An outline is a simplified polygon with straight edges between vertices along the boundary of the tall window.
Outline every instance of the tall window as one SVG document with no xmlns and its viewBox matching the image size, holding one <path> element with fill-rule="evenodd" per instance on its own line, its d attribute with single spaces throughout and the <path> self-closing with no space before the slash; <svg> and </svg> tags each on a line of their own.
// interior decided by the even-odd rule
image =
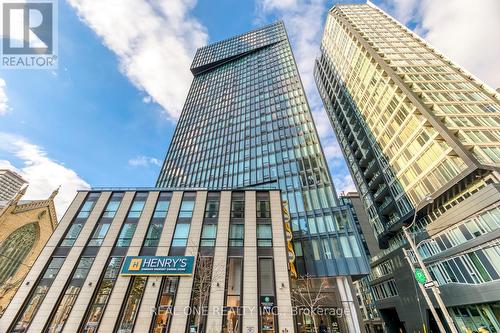
<svg viewBox="0 0 500 333">
<path fill-rule="evenodd" d="M 217 224 L 204 224 L 202 230 L 200 245 L 200 246 L 205 247 L 211 247 L 215 246 L 216 237 L 217 229 Z"/>
<path fill-rule="evenodd" d="M 140 305 L 147 281 L 147 277 L 141 276 L 137 276 L 132 278 L 132 282 L 124 303 L 122 306 L 122 310 L 118 319 L 118 332 L 123 333 L 130 333 L 132 332 Z"/>
<path fill-rule="evenodd" d="M 97 288 L 90 306 L 87 312 L 87 316 L 83 322 L 83 327 L 82 331 L 86 333 L 96 333 L 106 306 L 119 273 L 121 265 L 123 261 L 123 257 L 111 257 L 108 262 L 104 275 Z"/>
<path fill-rule="evenodd" d="M 92 192 L 93 193 L 89 193 L 84 204 L 81 208 L 78 215 L 77 216 L 78 219 L 84 219 L 88 218 L 88 217 L 100 195 L 100 193 Z"/>
<path fill-rule="evenodd" d="M 172 246 L 185 246 L 187 245 L 188 235 L 189 237 L 190 224 L 188 223 L 177 223 L 174 234 L 172 242 Z"/>
<path fill-rule="evenodd" d="M 69 227 L 64 238 L 61 240 L 60 246 L 68 247 L 73 245 L 82 229 L 85 222 L 93 208 L 101 193 L 89 193 L 87 197 L 76 218 L 74 218 Z"/>
<path fill-rule="evenodd" d="M 19 228 L 9 235 L 5 241 L 0 246 L 0 287 L 13 276 L 14 276 L 30 251 L 35 243 L 38 233 L 38 229 L 35 223 L 29 223 Z M 11 284 L 16 284 L 21 281 L 10 281 Z M 9 288 L 8 283 L 5 287 Z"/>
<path fill-rule="evenodd" d="M 185 197 L 182 202 L 181 205 L 179 214 L 179 218 L 191 218 L 193 214 L 194 206 L 195 202 L 193 197 Z"/>
<path fill-rule="evenodd" d="M 231 203 L 231 217 L 234 218 L 244 218 L 245 203 L 244 198 L 239 199 L 233 198 L 232 202 Z"/>
<path fill-rule="evenodd" d="M 158 246 L 158 245 L 164 225 L 170 203 L 171 197 L 171 193 L 167 192 L 161 192 L 158 199 L 152 219 L 150 223 L 146 234 L 146 238 L 144 242 L 144 247 L 154 247 Z"/>
<path fill-rule="evenodd" d="M 243 259 L 239 257 L 229 257 L 227 265 L 225 290 L 226 296 L 225 300 L 226 314 L 223 319 L 223 333 L 241 332 L 241 316 L 238 315 L 238 307 L 240 307 L 242 302 Z"/>
<path fill-rule="evenodd" d="M 229 237 L 229 246 L 238 247 L 242 247 L 244 243 L 244 225 L 242 224 L 238 224 L 232 223 L 230 224 Z"/>
<path fill-rule="evenodd" d="M 273 258 L 259 258 L 258 265 L 258 271 L 259 301 L 262 313 L 260 317 L 261 333 L 275 333 L 275 319 L 272 307 L 275 306 L 275 288 L 274 279 Z"/>
<path fill-rule="evenodd" d="M 257 218 L 269 218 L 271 217 L 270 210 L 270 203 L 268 198 L 264 199 L 262 198 L 258 198 L 257 201 Z"/>
<path fill-rule="evenodd" d="M 113 219 L 124 195 L 121 191 L 116 193 L 113 193 L 107 205 L 103 214 L 100 218 L 97 224 L 94 229 L 93 233 L 89 241 L 88 246 L 101 246 L 107 233 L 109 229 Z"/>
<path fill-rule="evenodd" d="M 94 257 L 82 257 L 79 262 L 75 271 L 74 272 L 70 282 L 65 291 L 63 296 L 59 301 L 55 313 L 52 318 L 46 331 L 49 333 L 58 333 L 62 331 L 85 280 L 94 260 Z"/>
<path fill-rule="evenodd" d="M 113 219 L 105 218 L 101 218 L 95 228 L 91 238 L 89 241 L 88 246 L 101 246 L 108 231 L 110 227 L 112 220 Z"/>
<path fill-rule="evenodd" d="M 271 224 L 257 224 L 257 246 L 260 247 L 272 247 L 272 228 Z"/>
<path fill-rule="evenodd" d="M 114 193 L 113 193 L 110 199 L 102 216 L 102 217 L 109 218 L 114 218 L 115 215 L 118 209 L 122 199 L 124 195 L 124 193 L 120 192 L 116 192 Z"/>
<path fill-rule="evenodd" d="M 210 296 L 213 268 L 213 258 L 209 256 L 198 255 L 196 262 L 196 270 L 194 278 L 191 296 L 191 312 L 188 323 L 191 331 L 206 332 L 205 328 L 208 309 L 208 304 Z"/>
<path fill-rule="evenodd" d="M 218 198 L 209 197 L 207 200 L 205 212 L 205 218 L 216 218 L 218 217 L 219 209 L 219 198 L 217 197 Z"/>
<path fill-rule="evenodd" d="M 122 225 L 120 233 L 116 242 L 116 247 L 128 247 L 132 239 L 136 229 L 138 221 L 144 207 L 148 194 L 147 192 L 137 192 L 128 213 L 127 217 L 123 225 Z"/>
<path fill-rule="evenodd" d="M 171 319 L 173 311 L 173 307 L 178 283 L 178 277 L 165 277 L 162 282 L 161 293 L 158 300 L 153 323 L 152 333 L 162 333 L 167 332 Z"/>
<path fill-rule="evenodd" d="M 65 260 L 65 257 L 52 257 L 41 279 L 37 283 L 28 299 L 23 306 L 16 319 L 12 331 L 15 332 L 26 332 L 45 297 L 52 283 L 59 271 Z"/>
</svg>

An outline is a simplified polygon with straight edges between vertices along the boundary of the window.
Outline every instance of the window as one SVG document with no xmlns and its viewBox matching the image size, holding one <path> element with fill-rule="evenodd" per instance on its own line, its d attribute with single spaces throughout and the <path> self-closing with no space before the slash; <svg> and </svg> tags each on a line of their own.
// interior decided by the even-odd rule
<svg viewBox="0 0 500 333">
<path fill-rule="evenodd" d="M 230 224 L 229 237 L 229 246 L 235 246 L 242 247 L 244 243 L 244 225 L 242 224 Z"/>
<path fill-rule="evenodd" d="M 121 231 L 116 243 L 116 247 L 127 247 L 129 246 L 135 232 L 137 225 L 137 223 L 124 223 L 122 227 Z"/>
<path fill-rule="evenodd" d="M 153 218 L 166 218 L 170 203 L 172 193 L 168 192 L 161 192 L 158 199 L 153 216 Z"/>
<path fill-rule="evenodd" d="M 33 319 L 37 312 L 58 272 L 65 261 L 65 257 L 52 257 L 52 258 L 43 275 L 41 280 L 39 280 L 28 300 L 23 306 L 16 319 L 16 323 L 13 330 L 15 332 L 26 332 Z"/>
<path fill-rule="evenodd" d="M 197 257 L 196 270 L 193 281 L 193 285 L 191 295 L 191 302 L 192 310 L 189 317 L 188 323 L 191 331 L 205 332 L 205 324 L 208 313 L 208 303 L 210 296 L 210 289 L 212 281 L 213 265 L 213 257 L 201 255 Z"/>
<path fill-rule="evenodd" d="M 171 193 L 167 192 L 162 192 L 159 196 L 155 209 L 146 234 L 146 238 L 144 242 L 144 247 L 153 247 L 158 246 L 161 235 L 163 229 L 169 206 L 171 198 Z"/>
<path fill-rule="evenodd" d="M 111 220 L 107 219 L 100 219 L 100 220 L 94 231 L 94 232 L 88 244 L 88 246 L 101 246 L 104 239 L 109 229 Z"/>
<path fill-rule="evenodd" d="M 100 193 L 89 193 L 87 198 L 85 202 L 81 208 L 79 213 L 75 219 L 73 220 L 68 229 L 65 236 L 61 242 L 60 246 L 68 247 L 73 245 L 82 229 L 85 222 L 99 197 Z"/>
<path fill-rule="evenodd" d="M 260 247 L 272 247 L 272 228 L 271 224 L 257 224 L 257 246 Z"/>
<path fill-rule="evenodd" d="M 243 266 L 243 262 L 242 258 L 236 257 L 229 257 L 227 265 L 225 291 L 226 295 L 225 306 L 229 308 L 227 310 L 223 320 L 223 333 L 238 332 L 239 330 L 241 317 L 239 316 L 236 308 L 241 306 L 241 297 Z"/>
<path fill-rule="evenodd" d="M 204 224 L 202 230 L 200 246 L 215 246 L 216 237 L 217 229 L 217 225 L 215 224 Z"/>
<path fill-rule="evenodd" d="M 231 204 L 231 217 L 234 218 L 244 218 L 244 214 L 245 204 L 244 200 L 233 200 Z"/>
<path fill-rule="evenodd" d="M 195 202 L 191 200 L 185 200 L 185 198 L 182 202 L 180 209 L 179 216 L 179 218 L 191 218 L 193 213 L 194 207 Z"/>
<path fill-rule="evenodd" d="M 0 245 L 0 287 L 6 282 L 16 283 L 12 281 L 12 277 L 15 276 L 26 257 L 31 251 L 35 242 L 38 237 L 38 229 L 34 222 L 22 226 L 10 234 Z"/>
<path fill-rule="evenodd" d="M 270 204 L 269 200 L 258 200 L 257 203 L 257 218 L 269 218 L 271 217 L 270 212 Z"/>
<path fill-rule="evenodd" d="M 274 306 L 275 288 L 274 278 L 273 259 L 271 258 L 259 258 L 258 265 L 258 279 L 260 305 L 262 313 L 260 319 L 261 332 L 266 333 L 275 333 L 275 320 L 272 307 Z"/>
<path fill-rule="evenodd" d="M 151 223 L 148 228 L 145 241 L 144 242 L 144 246 L 147 247 L 153 247 L 158 246 L 162 231 L 163 227 L 163 223 Z"/>
<path fill-rule="evenodd" d="M 143 210 L 148 194 L 149 193 L 143 192 L 137 192 L 135 196 L 134 200 L 129 210 L 127 217 L 127 219 L 138 219 L 140 216 Z"/>
<path fill-rule="evenodd" d="M 83 223 L 79 223 L 73 222 L 70 226 L 64 238 L 61 242 L 61 246 L 65 247 L 69 247 L 73 245 L 82 229 L 84 224 Z"/>
<path fill-rule="evenodd" d="M 59 301 L 55 313 L 52 318 L 47 329 L 47 333 L 58 333 L 62 331 L 81 289 L 94 260 L 94 257 L 82 257 L 79 262 L 76 269 L 73 274 L 70 283 L 64 292 L 63 296 Z"/>
<path fill-rule="evenodd" d="M 90 214 L 96 202 L 100 195 L 100 193 L 89 193 L 87 198 L 78 215 L 77 216 L 78 219 L 87 219 Z"/>
<path fill-rule="evenodd" d="M 113 193 L 110 199 L 102 216 L 102 217 L 107 218 L 114 218 L 115 214 L 118 209 L 124 194 L 121 192 L 116 192 L 114 193 Z"/>
<path fill-rule="evenodd" d="M 119 273 L 120 268 L 123 261 L 123 257 L 111 257 L 109 260 L 103 277 L 96 289 L 96 292 L 90 306 L 87 316 L 83 322 L 83 332 L 88 333 L 96 333 L 106 306 Z"/>
<path fill-rule="evenodd" d="M 157 309 L 156 315 L 153 321 L 153 333 L 163 333 L 168 331 L 168 329 L 172 315 L 172 310 L 174 303 L 178 282 L 178 277 L 165 277 L 162 282 L 161 293 L 157 305 L 156 309 Z"/>
<path fill-rule="evenodd" d="M 147 277 L 141 276 L 137 276 L 132 279 L 130 288 L 127 295 L 118 320 L 118 332 L 123 333 L 132 333 L 134 325 L 139 308 L 145 288 L 147 280 Z"/>
<path fill-rule="evenodd" d="M 218 217 L 219 207 L 219 199 L 208 199 L 207 201 L 205 213 L 205 218 L 216 218 Z"/>
<path fill-rule="evenodd" d="M 187 245 L 188 235 L 189 237 L 190 224 L 186 223 L 178 223 L 176 226 L 172 242 L 172 246 L 185 246 Z"/>
</svg>

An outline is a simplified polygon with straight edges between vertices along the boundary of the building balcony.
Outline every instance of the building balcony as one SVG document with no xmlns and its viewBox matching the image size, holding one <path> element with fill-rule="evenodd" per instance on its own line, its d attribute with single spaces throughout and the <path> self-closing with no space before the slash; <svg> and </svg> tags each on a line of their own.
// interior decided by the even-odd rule
<svg viewBox="0 0 500 333">
<path fill-rule="evenodd" d="M 379 207 L 379 210 L 380 214 L 385 215 L 387 215 L 394 203 L 394 201 L 391 196 L 387 196 L 383 202 Z"/>
<path fill-rule="evenodd" d="M 374 194 L 373 195 L 375 201 L 379 201 L 377 200 L 383 198 L 383 194 L 387 193 L 388 189 L 388 187 L 385 183 L 381 183 L 378 188 Z"/>
</svg>

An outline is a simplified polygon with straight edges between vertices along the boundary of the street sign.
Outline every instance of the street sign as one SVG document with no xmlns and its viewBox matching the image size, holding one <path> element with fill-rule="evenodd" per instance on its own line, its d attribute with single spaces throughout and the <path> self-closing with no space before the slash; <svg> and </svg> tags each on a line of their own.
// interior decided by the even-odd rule
<svg viewBox="0 0 500 333">
<path fill-rule="evenodd" d="M 416 268 L 415 271 L 415 277 L 418 283 L 425 284 L 427 281 L 426 277 L 422 269 L 418 268 Z"/>
<path fill-rule="evenodd" d="M 431 288 L 436 286 L 437 288 L 437 282 L 435 281 L 430 281 L 425 283 L 424 282 L 424 286 L 426 289 Z"/>
</svg>

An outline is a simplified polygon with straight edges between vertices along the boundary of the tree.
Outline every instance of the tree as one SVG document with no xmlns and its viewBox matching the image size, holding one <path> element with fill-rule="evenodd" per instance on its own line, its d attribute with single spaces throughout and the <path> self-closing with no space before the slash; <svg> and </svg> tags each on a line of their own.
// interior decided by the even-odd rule
<svg viewBox="0 0 500 333">
<path fill-rule="evenodd" d="M 202 327 L 204 317 L 208 308 L 208 303 L 210 296 L 210 289 L 212 282 L 212 280 L 217 281 L 221 278 L 225 278 L 225 273 L 222 267 L 214 267 L 213 257 L 205 255 L 199 252 L 196 258 L 196 270 L 193 283 L 192 298 L 192 303 L 193 305 L 191 317 L 191 323 L 195 325 L 196 333 L 204 332 L 204 327 Z"/>
<path fill-rule="evenodd" d="M 316 322 L 315 314 L 321 303 L 327 296 L 323 291 L 327 286 L 327 280 L 324 278 L 321 279 L 321 283 L 318 285 L 314 283 L 319 278 L 313 278 L 308 274 L 299 277 L 295 281 L 295 285 L 291 289 L 291 296 L 294 306 L 301 308 L 309 309 L 308 310 L 313 322 L 314 332 L 318 333 L 318 326 Z"/>
</svg>

